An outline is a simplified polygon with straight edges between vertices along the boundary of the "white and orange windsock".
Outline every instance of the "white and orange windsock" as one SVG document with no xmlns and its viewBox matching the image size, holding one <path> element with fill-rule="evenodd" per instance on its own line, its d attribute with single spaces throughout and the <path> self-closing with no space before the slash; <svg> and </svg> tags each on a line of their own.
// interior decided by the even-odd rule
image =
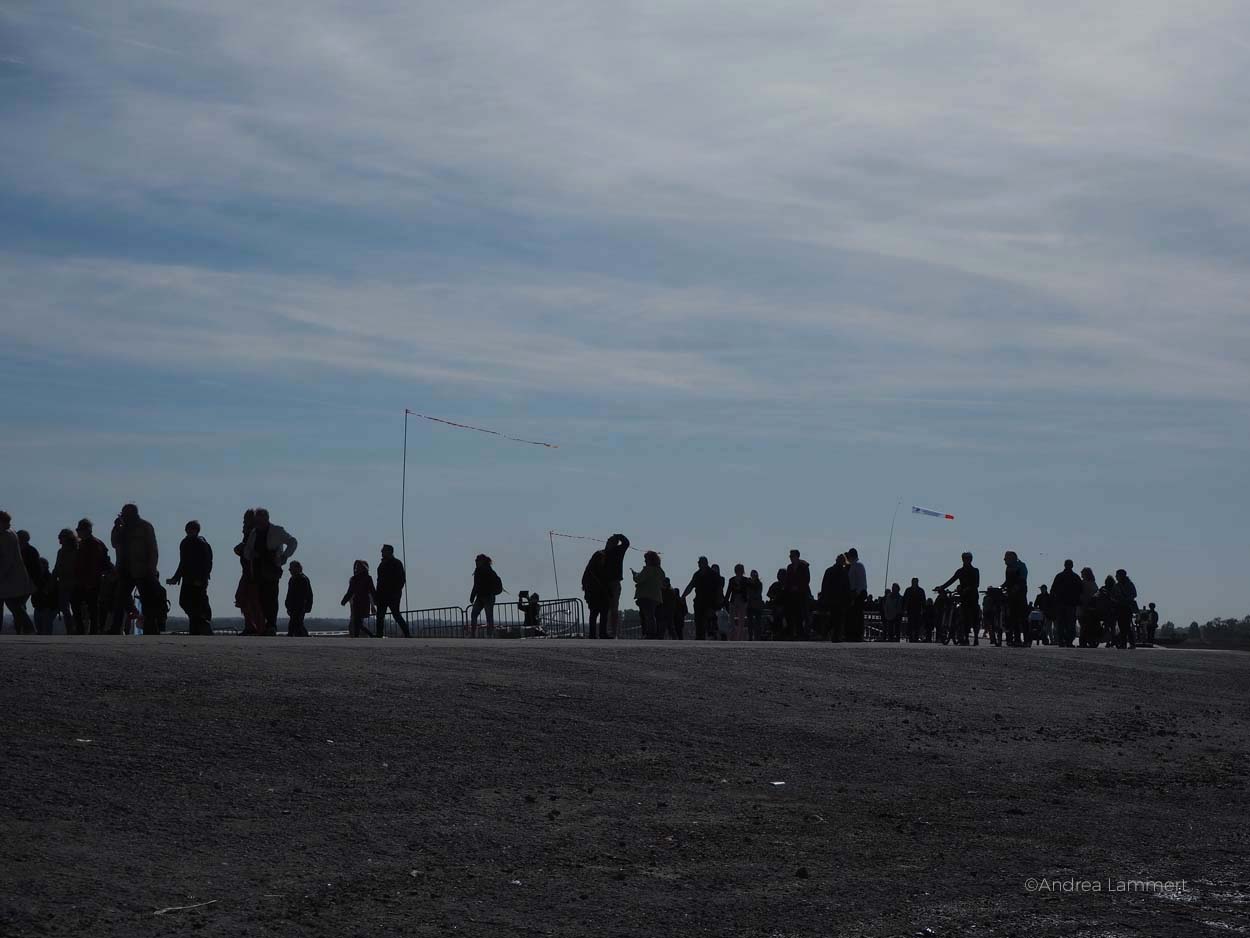
<svg viewBox="0 0 1250 938">
<path fill-rule="evenodd" d="M 913 505 L 911 510 L 913 514 L 917 514 L 947 520 L 955 520 L 955 515 L 931 509 L 915 506 Z"/>
</svg>

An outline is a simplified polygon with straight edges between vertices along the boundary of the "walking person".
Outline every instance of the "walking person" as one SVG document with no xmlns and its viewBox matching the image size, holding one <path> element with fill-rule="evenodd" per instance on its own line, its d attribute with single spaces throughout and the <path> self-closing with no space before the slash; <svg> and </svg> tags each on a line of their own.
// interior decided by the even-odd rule
<svg viewBox="0 0 1250 938">
<path fill-rule="evenodd" d="M 57 609 L 62 618 L 66 635 L 81 634 L 74 604 L 74 588 L 78 539 L 73 530 L 66 528 L 60 531 L 58 535 L 59 548 L 51 572 L 51 576 L 56 589 Z"/>
<path fill-rule="evenodd" d="M 72 602 L 77 634 L 101 634 L 107 630 L 106 616 L 101 614 L 101 585 L 106 572 L 111 566 L 107 546 L 93 534 L 93 521 L 83 517 L 76 525 L 77 544 L 72 585 Z"/>
<path fill-rule="evenodd" d="M 826 609 L 829 620 L 829 637 L 831 642 L 841 642 L 847 639 L 847 619 L 851 601 L 851 596 L 847 560 L 845 554 L 838 554 L 833 565 L 826 569 L 823 576 L 818 600 Z"/>
<path fill-rule="evenodd" d="M 903 594 L 903 602 L 907 623 L 907 639 L 909 643 L 916 643 L 920 642 L 923 630 L 923 623 L 926 595 L 924 589 L 920 587 L 918 578 L 912 578 L 910 586 Z"/>
<path fill-rule="evenodd" d="M 647 639 L 663 637 L 661 630 L 657 625 L 657 611 L 663 602 L 666 577 L 661 565 L 661 558 L 657 552 L 649 550 L 644 553 L 644 563 L 642 571 L 630 571 L 635 585 L 635 601 L 639 610 L 642 638 Z"/>
<path fill-rule="evenodd" d="M 697 561 L 697 568 L 688 585 L 680 596 L 683 600 L 694 591 L 693 613 L 695 621 L 695 640 L 704 640 L 715 625 L 716 611 L 720 603 L 722 586 L 720 574 L 711 568 L 706 556 L 700 556 Z"/>
<path fill-rule="evenodd" d="M 1055 576 L 1051 584 L 1050 595 L 1051 614 L 1055 623 L 1055 645 L 1071 648 L 1076 638 L 1076 625 L 1082 598 L 1082 578 L 1074 570 L 1074 562 L 1068 558 L 1064 563 L 1064 569 Z"/>
<path fill-rule="evenodd" d="M 289 576 L 286 596 L 284 605 L 288 616 L 287 637 L 308 637 L 309 634 L 305 626 L 305 617 L 312 611 L 314 598 L 310 581 L 303 571 L 302 564 L 298 561 L 292 561 L 289 566 Z"/>
<path fill-rule="evenodd" d="M 128 620 L 132 594 L 137 588 L 145 619 L 143 634 L 147 636 L 159 635 L 164 614 L 165 595 L 159 579 L 159 553 L 154 527 L 140 516 L 137 506 L 129 502 L 121 510 L 114 523 L 111 534 L 111 542 L 115 551 L 118 582 L 111 630 L 111 634 L 122 634 L 124 617 Z"/>
<path fill-rule="evenodd" d="M 497 596 L 504 591 L 502 581 L 494 569 L 492 559 L 484 554 L 479 554 L 475 559 L 475 569 L 473 575 L 473 584 L 470 596 L 470 603 L 472 607 L 470 625 L 470 634 L 475 637 L 479 615 L 485 611 L 487 637 L 494 637 L 494 608 Z"/>
<path fill-rule="evenodd" d="M 212 636 L 212 611 L 207 591 L 213 567 L 213 553 L 210 545 L 201 535 L 201 527 L 199 521 L 191 520 L 184 527 L 185 536 L 179 546 L 179 563 L 174 575 L 167 580 L 167 585 L 180 586 L 179 605 L 188 618 L 188 634 L 195 635 Z"/>
<path fill-rule="evenodd" d="M 853 547 L 846 552 L 848 567 L 848 579 L 850 590 L 850 603 L 848 615 L 848 641 L 857 642 L 864 641 L 865 630 L 864 625 L 864 613 L 868 595 L 866 569 L 860 561 L 857 549 Z"/>
<path fill-rule="evenodd" d="M 1080 602 L 1078 614 L 1080 626 L 1079 647 L 1093 648 L 1098 645 L 1100 637 L 1100 623 L 1099 606 L 1100 590 L 1094 574 L 1091 568 L 1085 566 L 1080 573 L 1081 587 Z"/>
<path fill-rule="evenodd" d="M 374 612 L 376 591 L 373 579 L 369 572 L 369 565 L 363 560 L 356 560 L 353 565 L 353 571 L 347 590 L 342 599 L 341 605 L 349 605 L 349 636 L 355 638 L 361 635 L 372 637 L 373 633 L 366 627 L 365 622 Z"/>
<path fill-rule="evenodd" d="M 751 585 L 743 564 L 737 564 L 734 568 L 734 576 L 730 578 L 726 588 L 725 605 L 728 610 L 731 626 L 730 639 L 736 641 L 744 640 L 747 636 L 747 624 L 751 590 Z"/>
<path fill-rule="evenodd" d="M 760 577 L 758 570 L 752 569 L 747 581 L 747 636 L 749 641 L 759 641 L 764 639 L 763 616 L 765 606 L 764 595 L 764 585 Z"/>
<path fill-rule="evenodd" d="M 381 558 L 377 570 L 377 637 L 382 639 L 385 629 L 385 618 L 389 611 L 405 638 L 411 637 L 408 625 L 400 611 L 403 591 L 406 583 L 406 573 L 403 563 L 394 556 L 394 547 L 388 544 L 381 547 Z"/>
<path fill-rule="evenodd" d="M 249 562 L 251 578 L 256 590 L 258 604 L 264 623 L 260 635 L 273 636 L 277 634 L 280 582 L 286 564 L 298 548 L 298 541 L 283 528 L 271 522 L 269 511 L 261 506 L 254 510 L 254 526 L 247 540 L 243 557 Z"/>
<path fill-rule="evenodd" d="M 1115 610 L 1117 631 L 1117 643 L 1119 648 L 1136 648 L 1136 641 L 1133 632 L 1133 619 L 1138 607 L 1136 587 L 1124 569 L 1118 569 L 1115 574 L 1115 598 L 1116 606 Z"/>
</svg>

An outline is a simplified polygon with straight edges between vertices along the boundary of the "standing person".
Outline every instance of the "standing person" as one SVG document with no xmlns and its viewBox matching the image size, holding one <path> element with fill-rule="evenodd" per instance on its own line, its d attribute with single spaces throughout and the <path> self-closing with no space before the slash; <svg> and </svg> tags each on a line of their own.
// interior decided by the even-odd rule
<svg viewBox="0 0 1250 938">
<path fill-rule="evenodd" d="M 356 560 L 353 565 L 353 572 L 346 592 L 340 604 L 346 606 L 350 601 L 349 616 L 349 636 L 355 638 L 363 634 L 372 638 L 373 633 L 369 631 L 364 622 L 373 614 L 376 595 L 376 591 L 372 577 L 369 573 L 369 565 L 364 560 Z"/>
<path fill-rule="evenodd" d="M 605 555 L 603 550 L 599 549 L 592 553 L 583 572 L 582 585 L 588 611 L 588 639 L 606 638 L 607 630 L 607 618 L 608 590 L 604 575 Z"/>
<path fill-rule="evenodd" d="M 1042 584 L 1033 605 L 1036 612 L 1040 613 L 1041 618 L 1040 637 L 1042 644 L 1050 645 L 1055 643 L 1052 599 L 1046 585 Z"/>
<path fill-rule="evenodd" d="M 58 609 L 56 583 L 46 558 L 40 557 L 38 561 L 38 576 L 31 598 L 35 633 L 39 635 L 51 635 Z"/>
<path fill-rule="evenodd" d="M 666 579 L 659 554 L 651 550 L 644 552 L 644 563 L 642 571 L 630 571 L 635 585 L 635 601 L 639 611 L 642 637 L 646 639 L 657 639 L 662 637 L 662 631 L 657 625 L 657 611 L 664 600 L 664 586 Z"/>
<path fill-rule="evenodd" d="M 777 571 L 775 581 L 768 587 L 766 604 L 770 613 L 770 638 L 775 641 L 785 639 L 785 624 L 784 611 L 786 568 L 781 568 Z"/>
<path fill-rule="evenodd" d="M 74 604 L 74 592 L 76 561 L 78 540 L 73 530 L 66 528 L 60 531 L 58 537 L 59 546 L 51 576 L 56 586 L 57 608 L 62 617 L 66 634 L 81 634 Z"/>
<path fill-rule="evenodd" d="M 1004 555 L 1005 578 L 1002 587 L 1005 594 L 1007 621 L 1008 645 L 1016 647 L 1027 647 L 1029 605 L 1028 600 L 1028 569 L 1024 562 L 1020 560 L 1016 552 L 1008 550 Z"/>
<path fill-rule="evenodd" d="M 492 559 L 484 554 L 479 554 L 475 559 L 475 567 L 470 598 L 472 608 L 469 633 L 475 637 L 479 615 L 485 610 L 486 625 L 488 637 L 494 637 L 494 608 L 497 596 L 504 591 L 501 579 L 493 568 Z"/>
<path fill-rule="evenodd" d="M 829 618 L 830 642 L 841 642 L 847 638 L 847 617 L 851 601 L 850 586 L 846 556 L 840 553 L 835 559 L 833 566 L 827 568 L 823 576 L 818 599 L 827 611 Z"/>
<path fill-rule="evenodd" d="M 788 552 L 790 562 L 786 568 L 784 605 L 788 633 L 793 640 L 804 640 L 808 639 L 806 617 L 811 598 L 810 585 L 810 568 L 807 562 L 801 559 L 800 550 L 793 549 Z"/>
<path fill-rule="evenodd" d="M 900 591 L 900 585 L 896 581 L 882 598 L 881 607 L 885 641 L 898 643 L 901 639 L 901 622 L 904 610 L 903 596 Z"/>
<path fill-rule="evenodd" d="M 936 625 L 935 601 L 931 597 L 926 599 L 923 611 L 923 641 L 926 643 L 933 643 Z M 973 639 L 975 643 L 977 638 L 975 628 L 974 631 Z"/>
<path fill-rule="evenodd" d="M 114 523 L 111 534 L 111 542 L 116 554 L 117 592 L 113 610 L 112 634 L 122 634 L 123 618 L 127 616 L 133 591 L 137 588 L 145 618 L 143 634 L 147 636 L 158 635 L 163 614 L 164 592 L 160 584 L 158 567 L 159 557 L 157 541 L 153 526 L 141 517 L 136 505 L 128 503 L 121 510 Z"/>
<path fill-rule="evenodd" d="M 737 641 L 744 640 L 747 636 L 747 625 L 751 591 L 750 579 L 745 575 L 745 568 L 743 564 L 736 564 L 734 568 L 734 576 L 730 578 L 726 588 L 725 603 L 731 622 L 730 639 Z"/>
<path fill-rule="evenodd" d="M 27 598 L 33 593 L 34 586 L 22 557 L 20 542 L 11 527 L 11 514 L 0 509 L 0 605 L 8 609 L 13 619 L 16 634 L 34 634 L 34 625 L 25 607 Z"/>
<path fill-rule="evenodd" d="M 695 640 L 704 640 L 709 635 L 709 626 L 715 626 L 716 611 L 721 597 L 722 584 L 720 576 L 709 564 L 706 556 L 700 556 L 697 561 L 697 568 L 688 585 L 680 596 L 683 600 L 693 591 L 695 595 L 693 613 L 695 621 Z"/>
<path fill-rule="evenodd" d="M 1082 579 L 1074 570 L 1074 562 L 1068 558 L 1064 563 L 1064 569 L 1055 576 L 1051 584 L 1050 593 L 1051 614 L 1054 620 L 1056 629 L 1055 640 L 1056 645 L 1071 648 L 1076 637 L 1076 623 L 1082 596 Z"/>
<path fill-rule="evenodd" d="M 242 540 L 234 547 L 234 553 L 240 558 L 241 572 L 235 596 L 235 606 L 239 609 L 244 622 L 244 627 L 240 634 L 247 636 L 259 635 L 264 629 L 264 618 L 259 601 L 259 596 L 252 573 L 252 565 L 246 557 L 246 550 L 256 525 L 254 509 L 247 509 L 244 513 L 242 521 Z"/>
<path fill-rule="evenodd" d="M 683 640 L 685 620 L 689 614 L 689 608 L 683 595 L 672 587 L 672 617 L 669 623 L 669 635 L 674 640 Z"/>
<path fill-rule="evenodd" d="M 273 636 L 277 634 L 280 582 L 283 572 L 283 568 L 297 549 L 298 541 L 281 526 L 271 523 L 269 511 L 261 506 L 254 510 L 254 527 L 248 538 L 243 557 L 250 563 L 250 571 L 264 623 L 261 635 Z"/>
<path fill-rule="evenodd" d="M 1146 644 L 1154 645 L 1156 632 L 1159 622 L 1159 615 L 1156 609 L 1156 604 L 1152 602 L 1148 604 L 1148 610 L 1145 617 L 1146 636 Z"/>
<path fill-rule="evenodd" d="M 72 601 L 77 634 L 101 634 L 106 631 L 106 615 L 101 614 L 101 584 L 106 571 L 111 567 L 107 546 L 93 534 L 93 521 L 84 517 L 76 525 L 77 545 L 73 578 L 73 592 Z M 107 605 L 106 609 L 111 611 L 112 605 Z"/>
<path fill-rule="evenodd" d="M 1094 574 L 1091 568 L 1085 566 L 1080 573 L 1081 587 L 1079 614 L 1080 632 L 1079 647 L 1093 648 L 1097 646 L 1100 636 L 1099 597 L 1100 590 Z"/>
<path fill-rule="evenodd" d="M 903 595 L 903 603 L 907 621 L 907 642 L 916 643 L 920 641 L 923 630 L 923 623 L 926 595 L 924 589 L 920 587 L 918 578 L 912 578 L 910 585 Z"/>
<path fill-rule="evenodd" d="M 1004 600 L 1002 590 L 996 587 L 988 587 L 985 593 L 982 610 L 982 616 L 987 636 L 993 645 L 1002 646 L 1003 636 Z"/>
<path fill-rule="evenodd" d="M 381 547 L 381 558 L 377 570 L 377 637 L 382 639 L 385 629 L 385 617 L 389 611 L 405 638 L 411 637 L 408 625 L 400 611 L 403 590 L 406 583 L 406 573 L 403 563 L 394 556 L 394 547 L 388 544 Z"/>
<path fill-rule="evenodd" d="M 1136 641 L 1133 632 L 1133 619 L 1138 607 L 1136 587 L 1124 569 L 1119 569 L 1115 572 L 1117 643 L 1119 648 L 1136 648 Z"/>
<path fill-rule="evenodd" d="M 709 638 L 716 637 L 723 641 L 728 639 L 730 625 L 728 615 L 725 609 L 724 595 L 726 588 L 726 581 L 720 569 L 719 565 L 714 563 L 710 566 L 717 578 L 717 588 L 715 596 L 715 607 L 714 620 L 716 627 L 716 635 L 712 636 L 709 631 Z"/>
<path fill-rule="evenodd" d="M 624 557 L 630 546 L 630 541 L 625 535 L 617 533 L 609 537 L 604 547 L 603 577 L 606 588 L 606 617 L 610 632 L 607 637 L 615 638 L 619 635 L 621 618 L 620 602 L 624 568 Z"/>
<path fill-rule="evenodd" d="M 1101 625 L 1100 630 L 1100 638 L 1105 642 L 1104 647 L 1109 649 L 1116 646 L 1116 625 L 1118 609 L 1118 603 L 1117 596 L 1118 590 L 1114 577 L 1108 574 L 1098 592 L 1097 603 L 1098 614 Z"/>
<path fill-rule="evenodd" d="M 288 637 L 308 637 L 308 632 L 304 624 L 305 618 L 313 609 L 313 592 L 309 578 L 303 572 L 302 564 L 298 561 L 292 561 L 289 566 L 290 573 L 285 601 L 285 606 L 288 616 Z"/>
<path fill-rule="evenodd" d="M 179 564 L 173 576 L 166 581 L 168 585 L 180 586 L 179 605 L 188 618 L 188 631 L 190 635 L 212 635 L 212 612 L 207 590 L 213 566 L 213 554 L 210 544 L 200 535 L 201 527 L 198 521 L 192 519 L 184 526 L 185 536 L 179 546 Z"/>
<path fill-rule="evenodd" d="M 850 601 L 848 619 L 847 641 L 862 642 L 864 638 L 864 611 L 868 596 L 866 569 L 860 561 L 857 549 L 853 547 L 846 552 L 848 564 L 848 579 L 850 590 Z"/>
<path fill-rule="evenodd" d="M 747 606 L 747 624 L 748 640 L 753 641 L 758 641 L 763 639 L 764 586 L 757 570 L 751 569 L 747 584 L 748 595 Z"/>
</svg>

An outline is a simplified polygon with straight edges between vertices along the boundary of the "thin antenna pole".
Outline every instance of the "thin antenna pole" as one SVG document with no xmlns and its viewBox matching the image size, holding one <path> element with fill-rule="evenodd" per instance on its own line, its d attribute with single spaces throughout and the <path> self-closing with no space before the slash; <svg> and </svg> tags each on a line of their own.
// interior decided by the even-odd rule
<svg viewBox="0 0 1250 938">
<path fill-rule="evenodd" d="M 558 575 L 554 547 L 554 531 L 549 531 L 549 541 L 551 552 L 553 568 L 553 577 L 555 581 L 556 597 L 558 599 L 562 598 L 560 592 L 558 581 Z"/>
<path fill-rule="evenodd" d="M 889 541 L 887 551 L 887 559 L 885 567 L 885 580 L 883 584 L 883 595 L 888 592 L 889 586 L 889 569 L 892 550 L 892 543 L 894 534 L 897 515 L 902 499 L 898 498 L 892 519 L 890 530 Z"/>
<path fill-rule="evenodd" d="M 405 572 L 404 598 L 405 612 L 407 612 L 409 604 L 407 581 L 406 543 L 406 473 L 408 426 L 408 420 L 409 410 L 405 407 L 403 419 L 404 423 L 403 432 L 403 463 L 401 489 L 401 555 Z"/>
</svg>

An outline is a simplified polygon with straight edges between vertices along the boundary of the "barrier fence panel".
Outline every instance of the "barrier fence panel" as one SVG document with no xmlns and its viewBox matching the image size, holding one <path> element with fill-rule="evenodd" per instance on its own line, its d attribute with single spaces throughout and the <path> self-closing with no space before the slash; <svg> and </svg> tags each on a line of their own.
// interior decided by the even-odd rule
<svg viewBox="0 0 1250 938">
<path fill-rule="evenodd" d="M 578 637 L 584 634 L 585 626 L 584 606 L 581 600 L 572 598 L 540 601 L 537 608 L 536 624 L 526 625 L 526 610 L 516 602 L 496 603 L 493 610 L 494 628 L 493 637 L 506 638 L 541 637 Z M 472 618 L 472 608 L 465 608 L 465 633 L 471 637 L 490 637 L 484 610 L 479 616 L 475 627 Z"/>
<path fill-rule="evenodd" d="M 408 625 L 412 637 L 431 638 L 457 638 L 467 634 L 467 624 L 466 609 L 455 606 L 411 610 L 405 610 L 402 614 Z M 389 637 L 403 635 L 391 615 L 386 616 L 385 635 Z M 369 627 L 371 631 L 376 630 L 376 620 L 370 620 Z"/>
</svg>

